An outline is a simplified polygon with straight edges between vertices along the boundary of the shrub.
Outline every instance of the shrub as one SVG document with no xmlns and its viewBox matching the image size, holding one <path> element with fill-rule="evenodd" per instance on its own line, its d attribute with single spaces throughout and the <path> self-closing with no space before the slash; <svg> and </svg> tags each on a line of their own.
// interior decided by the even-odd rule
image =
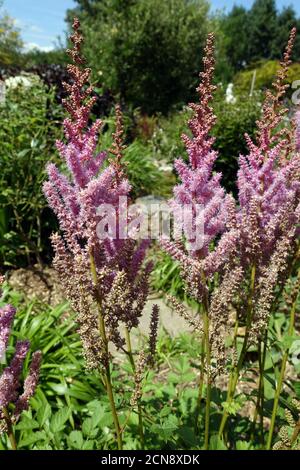
<svg viewBox="0 0 300 470">
<path fill-rule="evenodd" d="M 35 76 L 30 76 L 25 79 L 29 80 L 30 86 L 16 85 L 7 90 L 5 100 L 0 103 L 0 208 L 0 264 L 14 266 L 34 263 L 44 255 L 49 255 L 49 246 L 47 239 L 55 224 L 50 212 L 47 208 L 41 188 L 45 172 L 45 162 L 50 159 L 55 159 L 53 142 L 61 133 L 56 124 L 61 117 L 61 112 L 54 102 L 54 90 L 47 91 L 41 82 Z M 10 83 L 17 83 L 16 79 Z"/>
<path fill-rule="evenodd" d="M 160 111 L 166 113 L 174 103 L 185 102 L 194 92 L 201 51 L 208 25 L 207 17 L 208 7 L 206 0 L 198 0 L 191 2 L 184 0 L 174 0 L 170 2 L 155 0 L 135 0 L 118 2 L 111 0 L 100 2 L 87 3 L 81 0 L 77 0 L 78 7 L 76 12 L 81 20 L 85 38 L 85 55 L 97 78 L 101 77 L 104 84 L 116 93 L 120 93 L 127 104 L 149 114 Z M 69 15 L 70 19 L 74 16 L 72 10 Z"/>
<path fill-rule="evenodd" d="M 238 159 L 240 154 L 245 154 L 247 150 L 247 144 L 245 138 L 246 133 L 251 137 L 255 137 L 256 127 L 256 122 L 259 118 L 261 114 L 261 107 L 263 97 L 261 93 L 255 93 L 251 98 L 246 94 L 237 94 L 235 103 L 226 103 L 224 96 L 219 96 L 214 105 L 214 110 L 217 117 L 217 121 L 212 133 L 215 138 L 214 148 L 219 152 L 219 157 L 216 163 L 215 170 L 222 172 L 222 183 L 227 190 L 233 192 L 236 196 L 236 178 L 238 167 Z"/>
<path fill-rule="evenodd" d="M 275 60 L 270 61 L 263 61 L 253 65 L 247 70 L 240 72 L 235 76 L 234 83 L 238 91 L 244 93 L 250 93 L 254 74 L 256 72 L 256 76 L 254 84 L 254 91 L 264 90 L 270 88 L 272 85 L 274 77 L 279 67 L 279 62 Z M 299 80 L 300 74 L 300 63 L 293 63 L 290 67 L 287 77 L 287 83 L 291 85 L 294 81 Z"/>
<path fill-rule="evenodd" d="M 0 67 L 17 64 L 21 62 L 21 51 L 23 44 L 20 35 L 20 31 L 16 28 L 14 20 L 9 16 L 1 11 L 2 4 L 0 2 Z"/>
</svg>

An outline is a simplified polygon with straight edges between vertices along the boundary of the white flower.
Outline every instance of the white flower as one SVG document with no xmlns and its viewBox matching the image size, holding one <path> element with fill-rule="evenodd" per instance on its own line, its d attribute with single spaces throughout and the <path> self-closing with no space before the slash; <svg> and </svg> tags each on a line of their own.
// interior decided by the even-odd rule
<svg viewBox="0 0 300 470">
<path fill-rule="evenodd" d="M 233 84 L 231 83 L 229 83 L 226 90 L 226 95 L 225 99 L 226 103 L 231 104 L 235 104 L 236 102 L 236 98 L 233 93 Z"/>
<path fill-rule="evenodd" d="M 29 78 L 22 76 L 17 76 L 13 77 L 10 77 L 4 81 L 6 89 L 15 89 L 20 86 L 27 88 L 31 87 L 32 86 L 32 82 Z"/>
</svg>

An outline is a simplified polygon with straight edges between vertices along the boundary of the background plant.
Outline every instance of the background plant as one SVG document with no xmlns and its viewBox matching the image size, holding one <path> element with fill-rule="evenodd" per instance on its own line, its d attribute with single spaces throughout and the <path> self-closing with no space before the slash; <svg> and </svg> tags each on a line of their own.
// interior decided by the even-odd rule
<svg viewBox="0 0 300 470">
<path fill-rule="evenodd" d="M 127 104 L 149 114 L 160 111 L 165 113 L 175 104 L 188 99 L 194 88 L 193 76 L 197 70 L 202 47 L 207 30 L 208 3 L 204 0 L 191 2 L 184 0 L 173 0 L 169 2 L 160 2 L 156 0 L 124 1 L 85 2 L 78 0 L 76 9 L 68 13 L 69 25 L 75 13 L 80 18 L 86 39 L 85 54 L 94 74 L 101 74 L 101 78 L 107 87 L 120 94 Z M 95 45 L 101 44 L 100 48 Z"/>
<path fill-rule="evenodd" d="M 61 134 L 57 125 L 62 113 L 55 103 L 53 90 L 47 91 L 41 82 L 32 75 L 26 78 L 30 86 L 19 85 L 13 86 L 7 90 L 5 100 L 0 103 L 0 134 L 2 143 L 0 151 L 0 199 L 1 203 L 0 216 L 0 238 L 1 242 L 0 265 L 19 265 L 33 264 L 37 261 L 41 262 L 44 252 L 48 253 L 47 237 L 55 225 L 54 221 L 46 205 L 44 197 L 40 189 L 45 177 L 44 167 L 46 158 L 55 159 L 55 153 L 53 149 L 53 140 Z"/>
<path fill-rule="evenodd" d="M 16 26 L 13 19 L 2 10 L 2 1 L 0 4 L 0 67 L 11 65 L 15 65 L 21 62 L 21 54 L 23 43 L 19 30 Z"/>
</svg>

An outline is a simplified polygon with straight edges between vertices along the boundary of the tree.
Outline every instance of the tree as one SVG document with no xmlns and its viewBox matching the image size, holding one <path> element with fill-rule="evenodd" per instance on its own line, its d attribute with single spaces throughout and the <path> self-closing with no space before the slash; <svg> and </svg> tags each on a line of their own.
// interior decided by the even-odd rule
<svg viewBox="0 0 300 470">
<path fill-rule="evenodd" d="M 295 10 L 291 7 L 286 7 L 280 13 L 277 18 L 277 27 L 276 36 L 273 42 L 272 49 L 272 58 L 277 59 L 282 59 L 282 45 L 287 43 L 288 38 L 291 30 L 295 25 L 299 31 L 300 22 L 296 15 Z M 296 39 L 293 51 L 293 60 L 295 61 L 300 60 L 300 39 L 299 34 Z"/>
<path fill-rule="evenodd" d="M 23 45 L 18 28 L 16 28 L 14 20 L 8 15 L 0 13 L 0 66 L 15 65 L 19 63 L 20 57 L 21 52 Z"/>
<path fill-rule="evenodd" d="M 273 45 L 276 38 L 277 30 L 277 13 L 275 0 L 255 0 L 255 1 L 249 13 L 249 34 L 248 38 L 249 50 L 249 56 L 252 62 L 263 58 L 266 59 L 272 59 Z"/>
<path fill-rule="evenodd" d="M 287 42 L 290 32 L 293 26 L 300 26 L 300 22 L 293 8 L 289 7 L 284 8 L 281 12 L 277 12 L 275 0 L 255 0 L 251 9 L 248 10 L 243 7 L 238 6 L 234 6 L 228 15 L 222 17 L 220 23 L 221 31 L 224 37 L 224 47 L 227 60 L 235 72 L 239 71 L 253 63 L 263 60 L 272 60 L 282 58 L 283 45 Z M 297 37 L 293 55 L 294 60 L 300 60 L 300 37 Z"/>
<path fill-rule="evenodd" d="M 238 6 L 234 6 L 231 12 L 226 16 L 221 19 L 221 29 L 224 35 L 224 43 L 227 59 L 235 71 L 241 69 L 248 63 L 249 57 L 249 13 L 244 7 Z"/>
<path fill-rule="evenodd" d="M 128 105 L 141 108 L 142 112 L 150 114 L 158 111 L 166 113 L 172 105 L 186 101 L 191 95 L 197 81 L 197 73 L 201 65 L 202 48 L 208 29 L 208 12 L 209 6 L 206 0 L 77 0 L 77 10 L 68 13 L 68 20 L 76 13 L 82 21 L 82 29 L 86 38 L 85 51 L 90 66 L 97 71 L 105 85 L 121 95 Z"/>
</svg>

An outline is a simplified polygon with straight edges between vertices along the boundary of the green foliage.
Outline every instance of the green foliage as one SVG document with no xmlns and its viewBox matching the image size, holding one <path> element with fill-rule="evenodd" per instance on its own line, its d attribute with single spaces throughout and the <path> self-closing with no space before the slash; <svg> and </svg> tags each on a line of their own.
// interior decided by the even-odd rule
<svg viewBox="0 0 300 470">
<path fill-rule="evenodd" d="M 0 11 L 0 63 L 0 67 L 12 65 L 18 65 L 20 62 L 20 56 L 23 43 L 21 39 L 19 30 L 16 27 L 13 19 L 9 16 Z M 0 5 L 0 9 L 1 11 L 1 3 Z"/>
<path fill-rule="evenodd" d="M 42 349 L 43 359 L 39 387 L 31 402 L 31 409 L 23 413 L 21 419 L 14 428 L 19 450 L 115 449 L 112 415 L 99 373 L 85 371 L 80 340 L 77 331 L 76 317 L 67 303 L 52 308 L 36 300 L 25 303 L 23 295 L 10 291 L 6 285 L 0 306 L 9 302 L 18 308 L 10 344 L 14 344 L 16 339 L 27 338 L 31 341 L 32 350 Z M 183 333 L 176 338 L 172 338 L 165 334 L 160 335 L 157 347 L 157 364 L 155 370 L 147 375 L 143 382 L 143 396 L 141 403 L 144 417 L 145 449 L 201 449 L 203 445 L 203 418 L 195 434 L 195 421 L 197 406 L 200 347 L 199 338 L 190 333 Z M 243 384 L 234 401 L 226 405 L 226 391 L 221 382 L 212 389 L 212 401 L 210 450 L 224 450 L 228 448 L 240 450 L 261 449 L 261 438 L 266 438 L 267 429 L 258 429 L 253 439 L 253 421 L 244 415 L 250 403 L 256 401 L 256 381 L 253 377 L 253 371 L 258 359 L 249 359 L 245 365 Z M 281 362 L 281 342 L 287 331 L 288 321 L 285 314 L 279 311 L 271 321 L 265 362 L 264 383 L 265 392 L 264 415 L 269 417 L 277 379 L 277 372 Z M 121 422 L 126 425 L 124 449 L 139 449 L 138 432 L 138 419 L 135 411 L 125 414 L 124 405 L 129 403 L 134 387 L 129 365 L 125 360 L 120 368 L 114 367 L 112 373 L 115 389 L 121 398 L 117 403 Z M 299 383 L 292 373 L 289 380 L 289 388 L 281 393 L 278 424 L 286 425 L 284 409 L 288 409 L 296 418 L 299 410 L 291 396 L 300 398 Z M 227 445 L 217 435 L 223 406 L 229 406 L 230 420 Z M 5 434 L 0 436 L 0 451 L 9 448 L 9 443 Z M 257 357 L 257 346 L 252 349 L 252 357 Z M 201 401 L 200 414 L 205 409 Z M 24 373 L 29 365 L 26 361 Z M 237 338 L 240 344 L 244 338 Z"/>
<path fill-rule="evenodd" d="M 186 301 L 190 301 L 186 296 L 183 282 L 180 275 L 180 269 L 178 263 L 173 260 L 170 256 L 156 247 L 153 250 L 152 257 L 154 265 L 154 268 L 152 272 L 151 283 L 152 287 L 155 292 L 167 293 Z"/>
<path fill-rule="evenodd" d="M 249 134 L 251 138 L 255 136 L 256 122 L 259 118 L 261 114 L 261 110 L 262 94 L 258 92 L 251 97 L 247 94 L 237 94 L 235 103 L 226 103 L 223 94 L 216 100 L 214 108 L 217 117 L 217 121 L 213 131 L 216 140 L 214 146 L 219 153 L 215 169 L 223 173 L 222 182 L 226 189 L 236 194 L 236 178 L 238 167 L 238 158 L 240 154 L 248 154 L 248 149 L 246 145 L 245 133 Z"/>
<path fill-rule="evenodd" d="M 296 15 L 295 10 L 291 7 L 286 7 L 279 11 L 276 8 L 276 4 L 275 0 L 256 0 L 248 11 L 243 6 L 234 6 L 230 13 L 220 18 L 220 28 L 224 36 L 224 43 L 225 55 L 233 71 L 238 71 L 251 64 L 261 60 L 281 59 L 283 51 L 283 44 L 287 43 L 290 30 L 295 26 L 299 27 L 299 20 Z M 292 58 L 295 60 L 300 60 L 300 38 L 297 37 Z"/>
<path fill-rule="evenodd" d="M 7 90 L 5 100 L 0 103 L 0 208 L 0 265 L 20 265 L 24 263 L 30 264 L 40 258 L 45 248 L 48 253 L 49 247 L 48 239 L 53 227 L 53 219 L 42 194 L 41 187 L 44 179 L 46 162 L 54 159 L 54 142 L 60 135 L 61 110 L 55 104 L 53 91 L 48 92 L 36 77 L 30 76 L 31 87 L 19 85 Z"/>
<path fill-rule="evenodd" d="M 254 79 L 254 90 L 270 89 L 274 80 L 274 77 L 279 68 L 279 62 L 275 60 L 272 61 L 260 62 L 254 65 L 250 68 L 244 71 L 239 72 L 235 77 L 234 80 L 235 85 L 238 91 L 246 93 L 250 92 L 252 86 L 252 82 Z M 287 82 L 290 86 L 294 81 L 299 80 L 300 72 L 300 63 L 295 63 L 290 66 L 288 73 L 288 78 Z"/>
<path fill-rule="evenodd" d="M 241 6 L 234 6 L 232 10 L 228 15 L 221 18 L 221 30 L 224 36 L 224 46 L 227 59 L 234 70 L 239 70 L 247 63 L 248 55 L 249 27 L 247 10 Z"/>
<path fill-rule="evenodd" d="M 124 160 L 127 164 L 127 171 L 129 180 L 132 186 L 132 197 L 135 198 L 150 194 L 159 195 L 162 193 L 163 178 L 162 174 L 154 163 L 150 149 L 141 142 L 135 139 L 125 150 Z"/>
<path fill-rule="evenodd" d="M 250 37 L 248 37 L 249 45 L 249 56 L 253 62 L 262 58 L 271 58 L 273 53 L 277 53 L 273 49 L 274 42 L 276 37 L 277 25 L 277 17 L 276 4 L 275 0 L 255 0 L 255 1 L 249 13 L 249 29 Z"/>
<path fill-rule="evenodd" d="M 90 67 L 100 76 L 104 84 L 123 97 L 126 103 L 134 108 L 138 107 L 148 114 L 161 111 L 165 113 L 175 104 L 186 101 L 192 94 L 196 85 L 202 49 L 208 27 L 208 3 L 204 0 L 189 1 L 181 0 L 162 1 L 158 0 L 140 0 L 122 1 L 108 0 L 97 2 L 77 0 L 78 7 L 75 12 L 81 20 L 85 41 L 85 51 Z M 74 11 L 69 11 L 69 23 L 74 15 Z"/>
<path fill-rule="evenodd" d="M 37 66 L 45 66 L 54 64 L 57 65 L 66 65 L 68 62 L 68 58 L 63 48 L 57 48 L 50 51 L 44 51 L 37 49 L 32 50 L 27 52 L 28 53 L 23 54 L 22 61 L 23 64 L 26 69 Z"/>
</svg>

